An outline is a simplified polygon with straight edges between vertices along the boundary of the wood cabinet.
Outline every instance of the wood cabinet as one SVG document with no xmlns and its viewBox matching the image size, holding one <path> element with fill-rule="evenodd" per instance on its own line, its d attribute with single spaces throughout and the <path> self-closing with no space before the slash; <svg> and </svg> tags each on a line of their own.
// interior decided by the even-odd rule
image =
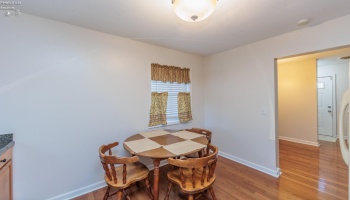
<svg viewBox="0 0 350 200">
<path fill-rule="evenodd" d="M 0 200 L 11 200 L 13 199 L 12 194 L 12 148 L 11 148 L 4 153 L 5 154 L 0 155 Z"/>
</svg>

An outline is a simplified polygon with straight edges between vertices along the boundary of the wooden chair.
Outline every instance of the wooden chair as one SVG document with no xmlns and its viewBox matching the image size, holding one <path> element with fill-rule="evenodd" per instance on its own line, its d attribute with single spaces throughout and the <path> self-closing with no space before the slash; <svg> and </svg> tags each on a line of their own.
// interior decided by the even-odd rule
<svg viewBox="0 0 350 200">
<path fill-rule="evenodd" d="M 189 195 L 189 200 L 193 200 L 195 194 L 204 192 L 209 189 L 213 200 L 217 200 L 216 199 L 212 186 L 216 178 L 214 171 L 216 166 L 217 158 L 218 148 L 210 144 L 208 146 L 208 154 L 200 158 L 188 158 L 184 160 L 180 159 L 168 158 L 168 163 L 177 167 L 167 173 L 169 183 L 166 195 L 165 200 L 169 200 L 169 196 L 174 183 L 179 186 L 182 192 Z"/>
<path fill-rule="evenodd" d="M 121 200 L 124 192 L 126 199 L 130 200 L 130 198 L 124 189 L 128 188 L 133 184 L 139 181 L 144 180 L 146 185 L 148 194 L 150 197 L 150 199 L 154 199 L 151 191 L 148 177 L 149 173 L 149 169 L 142 163 L 138 162 L 139 158 L 137 156 L 127 157 L 118 157 L 112 154 L 111 149 L 119 144 L 118 142 L 114 142 L 114 143 L 106 145 L 102 145 L 99 149 L 100 160 L 104 169 L 105 173 L 104 177 L 108 187 L 104 197 L 104 200 L 113 195 L 117 194 L 117 199 Z M 111 194 L 109 194 L 111 188 L 115 188 L 118 190 Z M 108 155 L 104 154 L 108 151 Z"/>
<path fill-rule="evenodd" d="M 200 134 L 206 136 L 208 140 L 208 144 L 211 144 L 212 132 L 208 130 L 200 128 L 193 128 L 189 129 L 186 129 L 184 130 Z M 186 157 L 191 158 L 202 157 L 200 156 L 208 154 L 209 148 L 206 148 L 207 152 L 201 151 L 199 152 L 194 154 L 186 155 Z"/>
</svg>

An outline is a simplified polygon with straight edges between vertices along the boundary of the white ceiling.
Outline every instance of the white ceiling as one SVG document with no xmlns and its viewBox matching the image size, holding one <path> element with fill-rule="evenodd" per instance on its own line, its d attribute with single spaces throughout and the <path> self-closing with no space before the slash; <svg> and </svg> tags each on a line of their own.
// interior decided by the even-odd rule
<svg viewBox="0 0 350 200">
<path fill-rule="evenodd" d="M 198 55 L 205 56 L 285 33 L 310 26 L 316 25 L 335 18 L 350 14 L 350 0 L 219 0 L 215 11 L 212 16 L 201 22 L 192 23 L 183 21 L 176 16 L 172 7 L 171 0 L 25 0 L 17 7 L 21 12 L 67 23 L 90 29 L 136 40 Z M 310 23 L 305 26 L 298 26 L 296 22 L 304 18 L 311 19 Z"/>
</svg>

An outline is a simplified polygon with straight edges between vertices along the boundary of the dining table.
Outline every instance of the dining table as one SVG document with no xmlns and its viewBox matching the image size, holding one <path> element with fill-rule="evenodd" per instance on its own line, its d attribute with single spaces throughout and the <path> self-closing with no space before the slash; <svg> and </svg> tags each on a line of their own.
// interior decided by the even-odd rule
<svg viewBox="0 0 350 200">
<path fill-rule="evenodd" d="M 159 200 L 159 180 L 160 168 L 159 170 L 160 161 L 168 158 L 175 157 L 179 157 L 189 155 L 194 153 L 199 152 L 205 148 L 208 143 L 208 138 L 200 134 L 184 130 L 175 131 L 163 130 L 152 130 L 154 131 L 141 132 L 133 135 L 128 138 L 124 141 L 123 146 L 127 151 L 133 155 L 150 158 L 153 159 L 154 170 L 153 185 L 153 190 L 154 200 Z"/>
</svg>

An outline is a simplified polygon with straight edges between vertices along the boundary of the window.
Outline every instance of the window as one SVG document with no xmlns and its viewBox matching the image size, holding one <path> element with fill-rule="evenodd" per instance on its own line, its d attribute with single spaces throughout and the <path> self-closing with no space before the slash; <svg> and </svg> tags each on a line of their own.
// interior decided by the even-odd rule
<svg viewBox="0 0 350 200">
<path fill-rule="evenodd" d="M 151 81 L 151 92 L 168 92 L 168 97 L 166 113 L 167 117 L 167 124 L 175 124 L 180 123 L 178 115 L 178 101 L 177 97 L 179 92 L 190 92 L 190 84 L 181 83 L 173 82 L 175 83 L 156 81 Z"/>
<path fill-rule="evenodd" d="M 182 123 L 186 123 L 192 120 L 191 101 L 190 92 L 190 78 L 189 74 L 190 70 L 189 68 L 183 68 L 172 66 L 162 65 L 155 63 L 151 63 L 151 97 L 150 114 L 149 127 L 161 125 Z"/>
</svg>

